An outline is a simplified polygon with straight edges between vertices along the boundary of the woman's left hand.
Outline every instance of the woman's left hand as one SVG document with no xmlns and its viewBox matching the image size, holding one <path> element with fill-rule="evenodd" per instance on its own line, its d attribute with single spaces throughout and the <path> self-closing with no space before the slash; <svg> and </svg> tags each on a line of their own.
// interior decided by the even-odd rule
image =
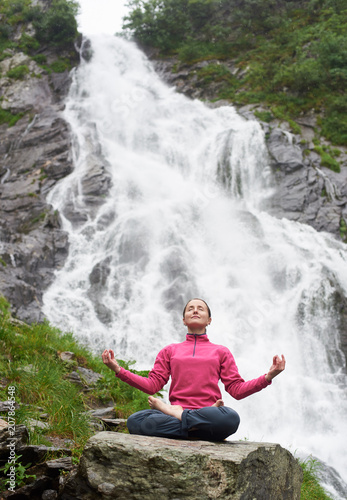
<svg viewBox="0 0 347 500">
<path fill-rule="evenodd" d="M 286 363 L 284 355 L 282 353 L 282 357 L 275 355 L 273 358 L 273 363 L 265 377 L 268 383 L 269 382 L 275 377 L 279 374 L 285 369 L 285 365 Z"/>
</svg>

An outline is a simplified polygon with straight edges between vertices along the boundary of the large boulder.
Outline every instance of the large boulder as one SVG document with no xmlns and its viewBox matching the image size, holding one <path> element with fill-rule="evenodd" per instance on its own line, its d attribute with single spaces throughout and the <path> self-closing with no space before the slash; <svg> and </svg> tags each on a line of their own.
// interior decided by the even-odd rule
<svg viewBox="0 0 347 500">
<path fill-rule="evenodd" d="M 92 437 L 87 443 L 80 461 L 78 471 L 67 480 L 60 497 L 63 500 L 126 499 L 157 500 L 158 498 L 175 499 L 183 498 L 188 499 L 278 500 L 282 499 L 295 500 L 300 498 L 302 471 L 298 463 L 290 453 L 277 444 L 239 441 L 217 443 L 201 441 L 185 441 L 109 432 L 100 432 Z"/>
</svg>

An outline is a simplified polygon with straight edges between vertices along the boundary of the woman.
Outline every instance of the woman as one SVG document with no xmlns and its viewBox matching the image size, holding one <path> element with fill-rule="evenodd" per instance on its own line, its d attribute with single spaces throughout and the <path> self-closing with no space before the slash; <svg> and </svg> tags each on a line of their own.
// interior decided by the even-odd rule
<svg viewBox="0 0 347 500">
<path fill-rule="evenodd" d="M 152 395 L 161 390 L 171 377 L 169 396 L 171 404 L 167 404 L 157 398 L 150 396 L 148 400 L 151 409 L 137 412 L 128 418 L 127 425 L 130 433 L 171 438 L 196 438 L 206 440 L 220 441 L 237 431 L 240 420 L 238 414 L 233 410 L 224 406 L 218 384 L 221 379 L 227 392 L 236 399 L 241 399 L 261 390 L 271 384 L 272 379 L 285 369 L 285 357 L 274 356 L 272 365 L 267 374 L 246 382 L 241 378 L 231 352 L 226 347 L 211 343 L 206 334 L 206 328 L 212 321 L 210 309 L 204 300 L 195 298 L 189 301 L 183 310 L 183 322 L 189 331 L 184 342 L 167 346 L 159 352 L 153 368 L 147 378 L 132 373 L 119 366 L 112 350 L 105 350 L 102 355 L 103 362 L 123 381 L 134 387 Z"/>
</svg>

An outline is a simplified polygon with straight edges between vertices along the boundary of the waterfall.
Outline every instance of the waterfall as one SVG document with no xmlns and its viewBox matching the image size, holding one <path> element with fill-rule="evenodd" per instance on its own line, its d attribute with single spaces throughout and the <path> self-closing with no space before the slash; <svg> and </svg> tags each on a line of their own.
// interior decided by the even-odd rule
<svg viewBox="0 0 347 500">
<path fill-rule="evenodd" d="M 272 217 L 263 210 L 272 188 L 264 135 L 258 123 L 241 118 L 231 106 L 212 108 L 178 94 L 161 81 L 144 55 L 135 45 L 120 38 L 103 35 L 92 35 L 92 57 L 90 62 L 83 61 L 73 76 L 73 82 L 64 113 L 73 133 L 74 171 L 52 190 L 48 200 L 62 216 L 64 229 L 69 233 L 70 248 L 68 259 L 44 297 L 44 311 L 51 323 L 73 333 L 98 353 L 106 347 L 113 348 L 120 359 L 135 359 L 137 369 L 150 369 L 159 349 L 170 343 L 183 341 L 186 333 L 182 323 L 182 308 L 190 297 L 203 297 L 211 307 L 213 320 L 208 332 L 210 341 L 228 346 L 234 355 L 241 374 L 246 379 L 256 378 L 269 369 L 274 354 L 286 354 L 287 368 L 269 388 L 242 401 L 224 395 L 225 402 L 241 414 L 241 425 L 234 439 L 278 442 L 292 451 L 314 455 L 336 469 L 346 481 L 347 460 L 345 450 L 347 427 L 346 373 L 344 356 L 340 348 L 338 295 L 347 293 L 346 246 L 330 236 L 298 223 Z"/>
</svg>

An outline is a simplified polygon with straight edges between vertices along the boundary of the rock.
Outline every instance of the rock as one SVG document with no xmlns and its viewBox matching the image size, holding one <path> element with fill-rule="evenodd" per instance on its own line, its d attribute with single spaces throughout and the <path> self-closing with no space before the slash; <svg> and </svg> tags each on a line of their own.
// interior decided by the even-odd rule
<svg viewBox="0 0 347 500">
<path fill-rule="evenodd" d="M 103 378 L 102 375 L 91 370 L 83 367 L 78 367 L 78 372 L 82 380 L 83 380 L 86 385 L 90 386 L 94 386 L 97 382 L 99 380 Z"/>
<path fill-rule="evenodd" d="M 43 476 L 38 478 L 31 483 L 27 485 L 21 487 L 15 490 L 15 492 L 7 491 L 2 494 L 1 500 L 4 500 L 8 498 L 12 500 L 22 500 L 26 499 L 31 500 L 41 500 L 43 492 L 50 487 L 51 479 Z"/>
<path fill-rule="evenodd" d="M 293 220 L 310 225 L 318 231 L 324 231 L 332 234 L 341 241 L 340 230 L 341 219 L 347 202 L 347 197 L 342 191 L 347 182 L 347 170 L 343 168 L 339 174 L 320 165 L 320 156 L 313 152 L 304 159 L 301 149 L 298 143 L 299 137 L 279 129 L 273 129 L 270 133 L 267 141 L 269 152 L 271 156 L 271 165 L 273 172 L 275 187 L 275 191 L 272 197 L 268 201 L 267 210 L 273 215 L 280 218 L 284 217 Z"/>
<path fill-rule="evenodd" d="M 124 419 L 116 418 L 118 419 L 101 418 L 102 423 L 104 424 L 105 430 L 114 430 L 118 432 L 122 432 L 127 430 L 126 421 L 126 419 Z"/>
<path fill-rule="evenodd" d="M 77 500 L 108 499 L 139 499 L 154 500 L 158 498 L 173 499 L 183 498 L 192 499 L 274 500 L 284 499 L 299 500 L 302 477 L 302 470 L 298 463 L 290 453 L 277 444 L 244 442 L 228 442 L 216 443 L 201 441 L 186 441 L 131 435 L 109 432 L 101 432 L 92 437 L 87 443 L 80 461 L 78 471 L 67 480 L 61 492 L 61 500 L 68 500 L 72 498 Z"/>
<path fill-rule="evenodd" d="M 73 383 L 80 386 L 84 389 L 87 389 L 95 385 L 97 381 L 101 379 L 103 375 L 93 372 L 92 370 L 81 367 L 77 367 L 77 371 L 74 371 L 66 375 L 65 378 L 69 379 Z"/>
<path fill-rule="evenodd" d="M 58 492 L 55 490 L 48 489 L 50 490 L 45 490 L 42 494 L 42 500 L 54 500 L 58 498 Z"/>
<path fill-rule="evenodd" d="M 11 408 L 18 409 L 19 409 L 20 405 L 16 402 L 8 401 L 0 401 L 0 412 L 5 412 L 7 413 Z"/>
<path fill-rule="evenodd" d="M 62 115 L 63 102 L 72 81 L 69 72 L 49 74 L 28 56 L 18 49 L 13 49 L 7 58 L 0 62 L 0 86 L 1 108 L 15 115 L 19 113 L 23 115 L 12 128 L 3 123 L 0 127 L 0 292 L 13 306 L 12 314 L 28 322 L 36 322 L 44 319 L 41 309 L 43 292 L 50 284 L 54 277 L 54 271 L 62 266 L 67 256 L 68 248 L 67 236 L 62 230 L 59 216 L 46 201 L 46 196 L 57 181 L 71 172 L 73 167 L 70 151 L 70 130 Z M 64 49 L 43 47 L 40 53 L 46 56 L 48 65 L 62 56 L 77 63 L 77 52 L 72 44 Z M 29 72 L 20 80 L 8 78 L 7 71 L 19 66 L 27 66 Z M 20 24 L 19 35 L 32 32 L 32 25 Z"/>
<path fill-rule="evenodd" d="M 103 408 L 99 408 L 91 410 L 90 409 L 88 413 L 93 417 L 100 418 L 105 418 L 114 419 L 116 416 L 115 408 L 112 406 L 111 407 Z"/>
<path fill-rule="evenodd" d="M 4 420 L 0 418 L 0 433 L 4 428 L 5 430 L 8 426 L 8 425 L 7 421 Z"/>
<path fill-rule="evenodd" d="M 35 432 L 35 429 L 39 429 L 44 430 L 49 428 L 49 424 L 38 420 L 37 419 L 29 418 L 26 423 L 27 423 L 27 426 L 30 431 Z"/>
<path fill-rule="evenodd" d="M 64 361 L 70 361 L 74 360 L 75 356 L 75 353 L 68 351 L 63 351 L 65 352 L 61 352 L 58 354 L 61 360 Z"/>
<path fill-rule="evenodd" d="M 54 460 L 50 460 L 40 464 L 31 467 L 27 469 L 27 473 L 31 475 L 53 477 L 51 478 L 56 478 L 60 475 L 61 471 L 67 472 L 72 470 L 74 467 L 71 457 L 66 457 L 62 458 L 58 458 Z"/>
<path fill-rule="evenodd" d="M 43 461 L 48 454 L 51 457 L 59 457 L 63 455 L 71 456 L 71 449 L 67 448 L 53 447 L 42 445 L 30 445 L 26 446 L 23 446 L 20 451 L 21 457 L 21 463 L 25 465 L 26 464 L 35 464 Z"/>
<path fill-rule="evenodd" d="M 7 461 L 9 454 L 10 446 L 13 446 L 16 454 L 21 454 L 26 447 L 29 439 L 28 429 L 23 425 L 15 425 L 14 435 L 12 435 L 12 431 L 11 426 L 7 427 L 0 431 L 0 461 Z"/>
</svg>

